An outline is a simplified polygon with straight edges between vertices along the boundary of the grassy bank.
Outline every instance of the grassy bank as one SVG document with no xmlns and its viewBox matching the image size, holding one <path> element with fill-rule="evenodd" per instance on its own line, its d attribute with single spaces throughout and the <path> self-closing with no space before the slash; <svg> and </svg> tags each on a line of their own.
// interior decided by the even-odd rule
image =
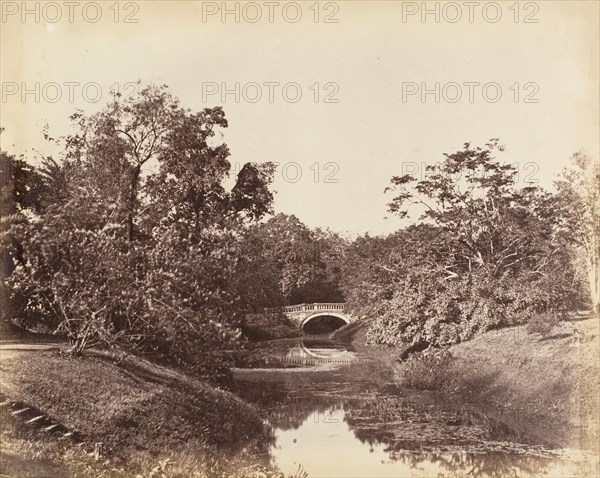
<svg viewBox="0 0 600 478">
<path fill-rule="evenodd" d="M 600 407 L 600 382 L 598 318 L 585 320 L 561 322 L 547 337 L 528 333 L 525 326 L 492 331 L 450 348 L 452 356 L 450 375 L 455 391 L 473 402 L 487 404 L 509 411 L 516 421 L 545 435 L 552 434 L 559 442 L 578 447 L 599 450 L 598 422 Z"/>
<path fill-rule="evenodd" d="M 139 472 L 143 477 L 182 476 L 249 476 L 266 470 L 247 466 L 244 458 L 250 454 L 248 446 L 261 436 L 263 445 L 268 444 L 268 433 L 255 409 L 231 394 L 172 369 L 131 356 L 118 363 L 105 353 L 94 353 L 81 358 L 69 358 L 56 351 L 9 350 L 5 342 L 0 363 L 0 393 L 6 406 L 2 406 L 2 450 L 0 475 L 16 476 L 136 476 Z M 52 434 L 12 413 L 6 404 L 20 403 L 17 408 L 29 408 L 40 412 L 66 430 L 74 432 L 81 443 Z M 92 452 L 97 443 L 102 443 L 100 456 Z M 222 450 L 228 451 L 225 460 Z"/>
<path fill-rule="evenodd" d="M 598 318 L 562 322 L 546 337 L 528 333 L 525 326 L 521 326 L 491 331 L 449 348 L 448 353 L 416 356 L 406 362 L 399 361 L 400 348 L 366 345 L 366 327 L 349 330 L 352 341 L 358 351 L 386 364 L 391 364 L 395 372 L 395 382 L 402 387 L 415 387 L 436 392 L 448 403 L 502 413 L 505 422 L 556 445 L 599 450 L 598 415 L 600 408 L 600 380 Z"/>
</svg>

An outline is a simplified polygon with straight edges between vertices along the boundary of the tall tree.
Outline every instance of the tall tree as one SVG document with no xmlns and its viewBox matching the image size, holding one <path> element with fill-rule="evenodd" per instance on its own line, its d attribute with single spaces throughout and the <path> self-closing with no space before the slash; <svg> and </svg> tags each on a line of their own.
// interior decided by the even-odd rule
<svg viewBox="0 0 600 478">
<path fill-rule="evenodd" d="M 455 257 L 451 272 L 458 274 L 480 267 L 490 268 L 494 277 L 524 270 L 538 274 L 547 264 L 547 256 L 553 254 L 562 245 L 555 241 L 550 249 L 540 246 L 546 239 L 553 241 L 557 239 L 552 229 L 559 219 L 552 211 L 556 204 L 555 198 L 540 188 L 532 186 L 520 189 L 516 188 L 516 170 L 514 166 L 502 163 L 494 158 L 494 150 L 504 150 L 495 139 L 483 147 L 473 147 L 467 142 L 463 149 L 452 154 L 446 154 L 440 165 L 429 167 L 431 175 L 425 179 L 419 180 L 409 175 L 393 177 L 391 190 L 396 194 L 389 205 L 389 211 L 403 217 L 415 212 L 421 212 L 421 220 L 428 221 L 451 233 L 459 241 L 460 249 Z"/>
<path fill-rule="evenodd" d="M 79 131 L 65 139 L 65 155 L 59 160 L 46 160 L 43 177 L 49 192 L 57 186 L 61 191 L 60 200 L 47 200 L 37 220 L 19 229 L 25 256 L 11 276 L 13 290 L 27 291 L 30 309 L 43 309 L 59 331 L 66 332 L 73 342 L 74 353 L 100 342 L 163 352 L 183 362 L 200 364 L 217 348 L 229 344 L 239 336 L 237 326 L 243 305 L 236 293 L 233 277 L 240 252 L 239 240 L 247 226 L 271 210 L 272 195 L 269 190 L 274 168 L 272 164 L 249 164 L 242 169 L 232 190 L 227 190 L 223 184 L 230 170 L 228 146 L 215 142 L 216 130 L 228 126 L 222 108 L 208 108 L 196 113 L 182 107 L 165 86 L 149 86 L 125 100 L 118 96 L 99 113 L 87 116 L 80 112 L 73 116 Z"/>
<path fill-rule="evenodd" d="M 467 143 L 460 151 L 444 155 L 444 160 L 437 166 L 429 168 L 429 176 L 420 180 L 409 175 L 393 177 L 391 190 L 394 194 L 388 210 L 402 217 L 417 213 L 419 224 L 386 239 L 364 238 L 348 253 L 347 276 L 354 284 L 346 282 L 345 289 L 351 306 L 373 314 L 377 318 L 370 327 L 369 336 L 373 341 L 395 345 L 402 343 L 421 348 L 430 344 L 445 345 L 467 339 L 474 333 L 496 327 L 525 322 L 535 313 L 545 311 L 560 312 L 580 304 L 581 290 L 572 262 L 572 253 L 568 239 L 560 231 L 561 216 L 557 212 L 558 198 L 536 187 L 517 188 L 514 168 L 495 159 L 494 153 L 503 149 L 495 139 L 482 147 L 473 147 Z M 380 304 L 375 311 L 366 310 L 364 303 L 375 298 Z"/>
<path fill-rule="evenodd" d="M 562 202 L 562 215 L 569 238 L 577 244 L 582 257 L 585 264 L 591 300 L 594 311 L 600 314 L 600 168 L 598 162 L 591 159 L 588 155 L 578 152 L 571 156 L 570 164 L 562 173 L 556 183 Z"/>
<path fill-rule="evenodd" d="M 161 156 L 168 154 L 168 137 L 183 123 L 194 123 L 193 119 L 166 87 L 151 85 L 141 89 L 137 94 L 123 98 L 119 93 L 115 94 L 112 102 L 100 112 L 89 116 L 79 111 L 70 117 L 78 126 L 80 132 L 67 138 L 67 159 L 83 163 L 86 169 L 94 176 L 95 188 L 105 195 L 111 194 L 126 218 L 128 240 L 133 240 L 136 214 L 139 207 L 139 191 L 143 167 Z M 210 129 L 213 125 L 208 121 L 205 125 Z"/>
</svg>

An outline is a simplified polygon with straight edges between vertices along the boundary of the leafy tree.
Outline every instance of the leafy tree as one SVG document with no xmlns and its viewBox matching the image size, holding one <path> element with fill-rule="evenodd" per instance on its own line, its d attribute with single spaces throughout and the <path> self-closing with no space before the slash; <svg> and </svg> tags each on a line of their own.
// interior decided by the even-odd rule
<svg viewBox="0 0 600 478">
<path fill-rule="evenodd" d="M 4 327 L 5 321 L 12 320 L 16 310 L 22 307 L 24 297 L 20 295 L 11 296 L 6 281 L 13 271 L 15 261 L 22 259 L 22 247 L 18 240 L 13 233 L 13 228 L 19 224 L 26 222 L 28 217 L 40 208 L 42 189 L 42 179 L 35 169 L 23 160 L 0 150 L 0 302 L 3 306 L 0 319 Z"/>
<path fill-rule="evenodd" d="M 267 221 L 252 228 L 246 238 L 246 250 L 261 258 L 263 268 L 275 274 L 279 292 L 284 301 L 289 303 L 342 301 L 342 297 L 338 285 L 341 260 L 346 246 L 345 241 L 335 234 L 328 231 L 312 231 L 296 217 L 279 213 Z"/>
<path fill-rule="evenodd" d="M 123 323 L 122 316 L 128 316 L 134 305 L 126 300 L 127 293 L 140 279 L 134 275 L 145 262 L 139 250 L 130 248 L 124 236 L 124 227 L 120 228 L 111 221 L 110 209 L 92 196 L 86 198 L 82 196 L 73 198 L 62 205 L 53 205 L 46 210 L 39 219 L 14 229 L 23 247 L 23 258 L 18 262 L 9 280 L 14 293 L 19 293 L 28 298 L 22 316 L 40 316 L 45 325 L 60 333 L 67 335 L 73 344 L 73 353 L 80 353 L 86 348 L 101 342 L 123 341 L 123 335 L 135 333 Z M 131 264 L 136 264 L 138 270 L 132 270 Z"/>
<path fill-rule="evenodd" d="M 580 152 L 572 155 L 570 166 L 564 169 L 556 184 L 561 199 L 563 224 L 569 239 L 577 245 L 580 255 L 584 262 L 592 305 L 595 312 L 600 314 L 600 169 L 597 161 L 595 162 L 588 156 Z"/>
<path fill-rule="evenodd" d="M 281 288 L 281 273 L 277 263 L 268 251 L 270 246 L 262 233 L 263 231 L 259 224 L 248 229 L 241 238 L 239 258 L 236 268 L 235 281 L 235 286 L 237 293 L 245 303 L 248 311 L 254 313 L 261 313 L 266 309 L 279 307 L 286 304 L 286 298 Z"/>
<path fill-rule="evenodd" d="M 344 302 L 344 296 L 340 286 L 342 269 L 349 241 L 338 234 L 329 230 L 323 230 L 318 228 L 313 232 L 318 262 L 318 267 L 316 270 L 315 279 L 311 282 L 312 290 L 310 294 L 313 298 L 310 300 L 303 300 L 303 302 Z"/>
<path fill-rule="evenodd" d="M 409 175 L 392 178 L 392 189 L 396 194 L 389 206 L 390 211 L 402 217 L 408 216 L 411 206 L 419 206 L 425 211 L 420 218 L 437 225 L 457 239 L 460 249 L 454 260 L 454 272 L 458 274 L 479 267 L 491 267 L 494 277 L 524 269 L 533 272 L 544 265 L 549 251 L 540 249 L 536 241 L 551 238 L 554 220 L 553 209 L 555 202 L 551 196 L 537 187 L 516 188 L 516 170 L 514 166 L 496 161 L 493 156 L 494 150 L 502 150 L 497 140 L 493 140 L 484 147 L 472 147 L 467 142 L 462 150 L 446 156 L 440 166 L 428 167 L 433 172 L 427 179 L 419 180 Z"/>
<path fill-rule="evenodd" d="M 368 334 L 372 341 L 394 345 L 402 343 L 421 348 L 430 344 L 444 345 L 467 339 L 474 333 L 496 327 L 524 322 L 534 313 L 545 311 L 561 312 L 579 303 L 581 290 L 572 263 L 572 250 L 566 237 L 560 233 L 560 215 L 556 214 L 558 198 L 536 187 L 516 188 L 514 167 L 495 160 L 494 152 L 502 149 L 495 139 L 483 147 L 472 147 L 467 142 L 462 150 L 446 155 L 439 166 L 429 168 L 429 176 L 420 180 L 409 175 L 393 177 L 391 191 L 395 194 L 388 209 L 401 217 L 418 213 L 420 224 L 387 238 L 363 238 L 351 249 L 345 274 L 348 278 L 344 288 L 351 307 L 376 317 Z M 363 305 L 370 301 L 379 303 L 370 310 Z"/>
<path fill-rule="evenodd" d="M 222 108 L 208 108 L 196 113 L 182 107 L 165 86 L 149 86 L 125 101 L 118 95 L 102 112 L 89 116 L 77 112 L 73 117 L 79 129 L 77 134 L 65 138 L 65 154 L 60 160 L 46 159 L 42 176 L 47 191 L 58 188 L 61 194 L 53 200 L 47 198 L 36 220 L 17 229 L 25 252 L 10 280 L 13 290 L 28 294 L 28 309 L 44 310 L 49 324 L 71 337 L 74 354 L 100 343 L 163 353 L 181 362 L 203 368 L 216 349 L 230 347 L 239 337 L 238 325 L 246 304 L 237 293 L 234 277 L 241 250 L 240 239 L 248 225 L 270 211 L 272 198 L 269 188 L 274 165 L 248 164 L 242 169 L 232 190 L 228 191 L 222 186 L 230 170 L 227 146 L 214 141 L 217 129 L 227 127 Z"/>
<path fill-rule="evenodd" d="M 71 116 L 80 131 L 66 139 L 66 160 L 82 164 L 95 181 L 94 187 L 101 194 L 111 197 L 119 207 L 121 213 L 126 217 L 127 233 L 129 240 L 133 240 L 136 213 L 140 205 L 140 185 L 143 167 L 152 161 L 169 154 L 168 138 L 182 123 L 189 124 L 199 119 L 200 123 L 206 118 L 194 118 L 164 86 L 151 85 L 144 88 L 138 93 L 123 99 L 119 93 L 115 94 L 114 101 L 98 113 L 88 116 L 79 111 Z M 213 122 L 207 120 L 207 130 L 211 130 Z M 190 135 L 198 132 L 196 128 Z"/>
<path fill-rule="evenodd" d="M 39 211 L 41 206 L 42 184 L 42 178 L 35 168 L 26 162 L 21 158 L 17 158 L 0 149 L 0 214 L 4 217 L 20 212 L 28 210 L 33 211 Z"/>
<path fill-rule="evenodd" d="M 269 188 L 275 172 L 275 163 L 258 164 L 246 163 L 239 172 L 237 181 L 232 191 L 230 200 L 232 209 L 237 213 L 245 213 L 248 220 L 258 220 L 268 213 L 272 213 L 271 205 L 273 201 L 273 194 Z"/>
<path fill-rule="evenodd" d="M 452 253 L 452 239 L 437 227 L 425 224 L 419 224 L 384 237 L 372 237 L 368 235 L 358 238 L 348 247 L 342 269 L 341 282 L 348 309 L 361 316 L 374 317 L 382 316 L 389 312 L 390 301 L 397 292 L 399 285 L 412 271 L 423 270 L 432 274 L 437 270 L 442 278 L 449 274 L 443 272 L 443 264 Z"/>
</svg>

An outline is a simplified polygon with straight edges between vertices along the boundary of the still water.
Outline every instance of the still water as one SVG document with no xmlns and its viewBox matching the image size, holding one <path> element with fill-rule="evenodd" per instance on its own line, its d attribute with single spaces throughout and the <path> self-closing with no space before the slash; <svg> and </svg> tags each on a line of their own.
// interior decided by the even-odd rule
<svg viewBox="0 0 600 478">
<path fill-rule="evenodd" d="M 273 430 L 273 442 L 263 459 L 287 474 L 305 471 L 311 477 L 469 477 L 598 476 L 600 470 L 591 453 L 571 448 L 551 433 L 533 435 L 517 420 L 506 420 L 498 410 L 487 410 L 483 413 L 472 406 L 427 394 L 403 390 L 393 384 L 390 368 L 355 352 L 349 346 L 316 339 L 275 341 L 263 344 L 256 350 L 253 368 L 235 370 L 235 393 L 260 407 Z"/>
</svg>

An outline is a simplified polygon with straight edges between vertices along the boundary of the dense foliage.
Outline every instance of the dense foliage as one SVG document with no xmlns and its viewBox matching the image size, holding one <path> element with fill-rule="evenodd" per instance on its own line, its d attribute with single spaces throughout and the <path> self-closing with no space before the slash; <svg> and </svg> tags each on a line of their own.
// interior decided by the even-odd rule
<svg viewBox="0 0 600 478">
<path fill-rule="evenodd" d="M 2 307 L 0 311 L 0 320 L 2 324 L 13 317 L 14 313 L 23 308 L 26 299 L 21 294 L 13 294 L 5 281 L 15 269 L 15 262 L 12 258 L 22 258 L 22 252 L 20 243 L 14 232 L 15 226 L 27 220 L 21 212 L 27 210 L 39 211 L 41 193 L 43 186 L 40 176 L 35 169 L 21 158 L 17 158 L 5 152 L 0 150 L 0 286 L 0 303 Z"/>
<path fill-rule="evenodd" d="M 465 144 L 464 149 L 446 156 L 439 166 L 431 168 L 427 178 L 421 180 L 408 176 L 393 177 L 391 190 L 395 195 L 389 206 L 390 211 L 402 217 L 416 213 L 420 216 L 417 224 L 385 238 L 362 237 L 348 250 L 343 285 L 349 307 L 358 314 L 376 317 L 368 332 L 371 342 L 393 345 L 447 345 L 467 339 L 477 332 L 525 322 L 535 313 L 546 312 L 560 314 L 584 303 L 584 288 L 576 264 L 572 242 L 564 232 L 559 198 L 534 186 L 517 189 L 514 167 L 497 161 L 492 154 L 500 148 L 495 140 L 482 148 Z"/>
<path fill-rule="evenodd" d="M 21 309 L 14 314 L 17 321 L 41 320 L 55 332 L 64 333 L 71 339 L 74 354 L 99 343 L 162 353 L 179 362 L 203 368 L 215 350 L 230 347 L 239 337 L 238 325 L 247 305 L 234 287 L 239 259 L 243 254 L 240 238 L 249 225 L 271 210 L 272 195 L 269 188 L 273 172 L 273 164 L 246 164 L 239 173 L 234 187 L 228 192 L 223 185 L 230 170 L 228 146 L 216 143 L 216 132 L 228 125 L 221 108 L 209 108 L 196 113 L 182 107 L 165 87 L 149 86 L 127 100 L 117 96 L 104 110 L 90 116 L 77 113 L 73 116 L 78 132 L 64 139 L 64 154 L 58 159 L 46 158 L 37 175 L 43 186 L 36 207 L 12 201 L 19 219 L 11 222 L 9 234 L 18 247 L 2 247 L 9 258 L 10 270 L 4 275 L 13 297 L 27 298 Z M 14 179 L 6 190 L 21 191 L 20 183 Z M 29 171 L 12 159 L 17 171 Z"/>
<path fill-rule="evenodd" d="M 347 241 L 331 231 L 311 230 L 293 215 L 278 214 L 265 222 L 251 227 L 244 238 L 243 247 L 246 253 L 242 261 L 247 263 L 245 279 L 241 285 L 239 293 L 250 292 L 255 298 L 257 309 L 277 305 L 322 302 L 342 302 L 343 298 L 339 286 L 342 265 Z"/>
<path fill-rule="evenodd" d="M 7 305 L 4 317 L 28 326 L 36 322 L 71 338 L 74 354 L 97 344 L 158 352 L 187 365 L 207 370 L 221 350 L 235 350 L 242 336 L 259 327 L 286 325 L 277 307 L 288 304 L 346 301 L 349 312 L 372 319 L 367 337 L 372 342 L 415 349 L 454 344 L 485 330 L 522 323 L 541 314 L 559 315 L 592 302 L 598 308 L 598 233 L 600 174 L 588 157 L 577 153 L 557 183 L 556 195 L 535 186 L 517 187 L 515 168 L 493 157 L 501 148 L 496 139 L 482 147 L 465 146 L 428 170 L 427 176 L 420 180 L 409 175 L 392 177 L 390 212 L 404 218 L 417 215 L 414 224 L 386 237 L 362 236 L 351 242 L 330 231 L 312 230 L 293 215 L 279 214 L 260 221 L 271 212 L 273 164 L 245 164 L 230 191 L 224 185 L 230 171 L 229 150 L 215 135 L 228 124 L 221 108 L 208 108 L 195 113 L 181 106 L 165 87 L 149 86 L 127 101 L 118 96 L 105 109 L 93 115 L 73 114 L 78 133 L 63 139 L 64 152 L 60 158 L 45 158 L 39 169 L 5 153 L 0 154 L 2 173 L 2 299 Z M 261 317 L 251 325 L 246 317 Z"/>
</svg>

